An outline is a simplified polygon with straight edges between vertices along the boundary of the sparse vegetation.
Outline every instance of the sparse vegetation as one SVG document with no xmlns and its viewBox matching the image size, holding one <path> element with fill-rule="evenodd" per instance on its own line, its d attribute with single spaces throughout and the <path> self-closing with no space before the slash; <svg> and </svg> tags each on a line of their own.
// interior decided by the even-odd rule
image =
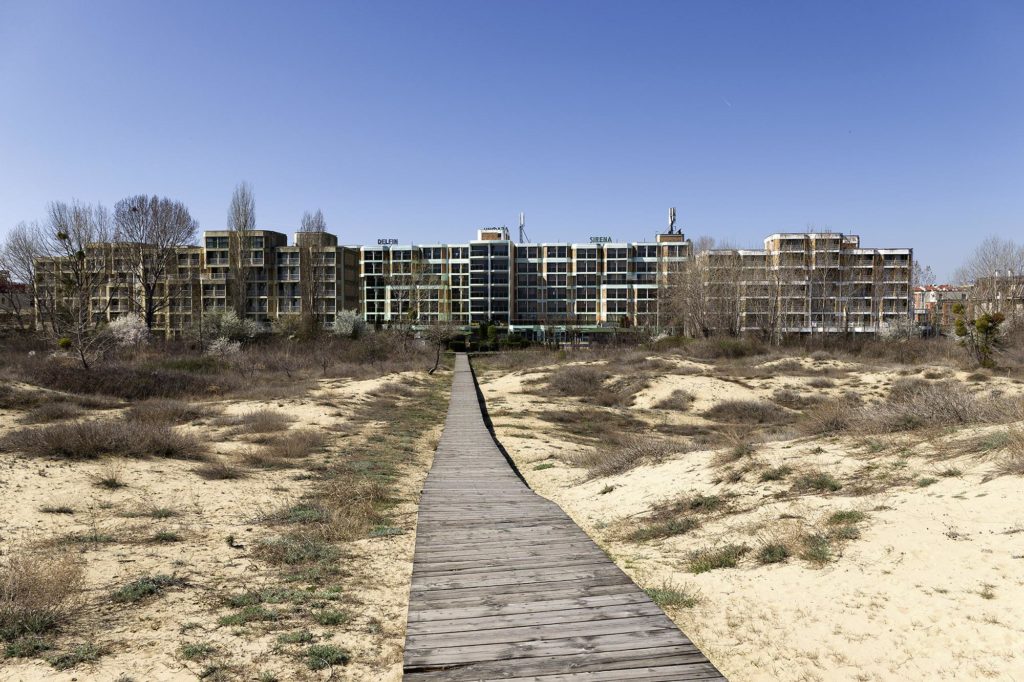
<svg viewBox="0 0 1024 682">
<path fill-rule="evenodd" d="M 174 575 L 156 574 L 140 577 L 126 584 L 117 590 L 111 595 L 114 601 L 126 603 L 136 603 L 160 594 L 169 588 L 187 585 L 185 580 Z"/>
<path fill-rule="evenodd" d="M 679 587 L 671 583 L 664 583 L 658 587 L 647 588 L 643 591 L 656 603 L 660 606 L 671 608 L 693 608 L 700 600 L 699 596 L 691 591 L 685 586 Z"/>
<path fill-rule="evenodd" d="M 783 480 L 792 473 L 792 469 L 790 466 L 782 465 L 783 466 L 774 467 L 764 470 L 759 476 L 759 480 L 762 482 L 777 481 Z"/>
<path fill-rule="evenodd" d="M 67 402 L 45 402 L 30 410 L 20 421 L 26 424 L 38 424 L 54 422 L 69 419 L 76 418 L 82 415 L 83 411 L 77 405 Z"/>
<path fill-rule="evenodd" d="M 785 410 L 769 402 L 748 400 L 726 400 L 718 403 L 703 414 L 704 417 L 713 421 L 734 424 L 774 424 L 781 423 L 791 420 L 790 414 Z"/>
<path fill-rule="evenodd" d="M 70 621 L 80 608 L 84 577 L 82 564 L 70 555 L 45 551 L 24 546 L 13 546 L 0 561 L 0 640 L 13 641 L 26 635 L 40 635 Z"/>
<path fill-rule="evenodd" d="M 702 549 L 691 553 L 687 561 L 687 570 L 692 573 L 698 574 L 724 568 L 735 568 L 742 557 L 749 552 L 749 546 L 737 544 L 728 544 L 720 547 Z"/>
<path fill-rule="evenodd" d="M 591 477 L 600 477 L 623 473 L 642 464 L 658 462 L 673 453 L 682 451 L 679 446 L 660 438 L 644 434 L 626 433 L 609 438 L 608 443 L 586 451 L 567 455 L 566 460 L 574 466 L 585 468 Z"/>
<path fill-rule="evenodd" d="M 634 542 L 642 542 L 685 534 L 698 527 L 701 523 L 697 519 L 690 517 L 683 517 L 651 522 L 636 529 L 627 535 L 627 539 Z"/>
<path fill-rule="evenodd" d="M 757 553 L 757 559 L 760 564 L 768 564 L 779 563 L 784 561 L 792 555 L 790 548 L 784 543 L 780 542 L 768 542 L 760 547 Z"/>
<path fill-rule="evenodd" d="M 321 670 L 329 667 L 345 665 L 350 661 L 351 655 L 348 650 L 334 645 L 324 644 L 316 644 L 307 648 L 305 652 L 305 657 L 308 667 L 312 670 Z"/>
<path fill-rule="evenodd" d="M 93 421 L 61 423 L 49 426 L 23 429 L 11 432 L 0 441 L 0 447 L 9 451 L 17 451 L 29 456 L 76 460 L 95 459 L 106 456 L 133 458 L 150 457 L 162 457 L 180 459 L 202 459 L 207 448 L 194 436 L 165 427 L 114 420 L 97 420 Z"/>
<path fill-rule="evenodd" d="M 237 434 L 264 434 L 279 433 L 285 431 L 293 421 L 291 417 L 279 411 L 271 409 L 259 409 L 234 417 L 225 418 L 220 421 L 225 424 L 234 426 Z"/>
<path fill-rule="evenodd" d="M 202 660 L 208 658 L 216 652 L 216 647 L 208 642 L 189 642 L 181 645 L 179 649 L 181 656 L 187 660 L 194 661 Z"/>
<path fill-rule="evenodd" d="M 75 646 L 64 653 L 55 655 L 47 659 L 50 664 L 58 670 L 64 670 L 72 668 L 82 663 L 93 662 L 99 659 L 105 652 L 103 649 L 92 643 L 84 643 Z"/>
<path fill-rule="evenodd" d="M 193 470 L 196 474 L 205 479 L 210 480 L 234 480 L 246 477 L 246 472 L 223 457 L 218 457 L 202 464 Z"/>
<path fill-rule="evenodd" d="M 684 412 L 689 410 L 696 397 L 688 391 L 681 389 L 676 389 L 667 397 L 658 402 L 655 406 L 657 409 L 672 410 L 680 412 Z"/>
<path fill-rule="evenodd" d="M 820 471 L 814 470 L 800 474 L 793 482 L 792 489 L 797 492 L 834 492 L 842 489 L 842 484 L 830 474 Z"/>
<path fill-rule="evenodd" d="M 204 416 L 216 411 L 213 407 L 205 407 L 203 411 L 184 401 L 165 398 L 154 398 L 132 404 L 126 416 L 129 421 L 162 425 L 171 425 L 187 423 L 197 420 Z"/>
<path fill-rule="evenodd" d="M 827 535 L 819 533 L 812 533 L 803 537 L 799 556 L 806 561 L 820 565 L 829 562 L 833 557 L 832 548 L 830 539 Z"/>
</svg>

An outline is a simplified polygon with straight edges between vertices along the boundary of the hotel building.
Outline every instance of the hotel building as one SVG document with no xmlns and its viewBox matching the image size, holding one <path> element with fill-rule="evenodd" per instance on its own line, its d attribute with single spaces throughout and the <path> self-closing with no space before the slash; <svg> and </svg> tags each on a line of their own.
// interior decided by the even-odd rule
<svg viewBox="0 0 1024 682">
<path fill-rule="evenodd" d="M 487 321 L 527 335 L 608 330 L 621 327 L 678 328 L 679 300 L 666 304 L 675 278 L 691 264 L 699 265 L 707 300 L 719 310 L 709 331 L 771 335 L 850 332 L 875 333 L 912 320 L 912 249 L 863 249 L 858 236 L 835 233 L 783 233 L 770 235 L 759 250 L 713 250 L 694 255 L 691 242 L 673 228 L 647 242 L 618 242 L 596 236 L 588 243 L 515 243 L 505 227 L 479 229 L 476 240 L 455 244 L 399 244 L 389 239 L 372 246 L 341 246 L 334 234 L 297 232 L 291 245 L 284 233 L 257 229 L 242 236 L 228 231 L 206 231 L 201 245 L 177 249 L 157 292 L 162 302 L 153 329 L 168 336 L 178 335 L 197 323 L 201 311 L 243 308 L 245 315 L 265 325 L 315 308 L 317 320 L 330 329 L 339 310 L 357 310 L 369 324 L 420 326 L 443 320 L 466 326 Z M 142 310 L 142 295 L 123 245 L 99 243 L 88 250 L 89 266 L 104 274 L 92 292 L 92 315 L 99 322 Z M 62 265 L 58 257 L 38 261 L 37 289 L 57 299 Z"/>
<path fill-rule="evenodd" d="M 879 249 L 862 247 L 858 235 L 828 232 L 824 233 L 776 233 L 765 238 L 763 250 L 712 250 L 698 257 L 707 259 L 708 284 L 721 295 L 735 298 L 735 330 L 768 336 L 821 333 L 875 333 L 891 330 L 912 320 L 912 276 L 913 254 L 910 248 Z"/>
</svg>

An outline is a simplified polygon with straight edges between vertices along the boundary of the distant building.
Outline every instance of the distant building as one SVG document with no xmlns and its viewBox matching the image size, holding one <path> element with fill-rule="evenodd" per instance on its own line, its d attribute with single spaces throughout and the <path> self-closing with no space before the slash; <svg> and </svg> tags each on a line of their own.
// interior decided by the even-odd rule
<svg viewBox="0 0 1024 682">
<path fill-rule="evenodd" d="M 34 316 L 31 297 L 25 284 L 13 281 L 10 273 L 5 270 L 0 270 L 0 331 L 12 329 L 26 329 L 32 326 Z"/>
<path fill-rule="evenodd" d="M 403 321 L 422 324 L 444 318 L 465 325 L 486 321 L 508 326 L 510 331 L 605 329 L 626 325 L 660 327 L 658 293 L 670 272 L 682 266 L 691 256 L 691 243 L 679 232 L 659 234 L 653 242 L 615 242 L 605 238 L 595 238 L 589 243 L 513 243 L 506 228 L 489 228 L 478 231 L 476 240 L 460 244 L 379 245 L 360 248 L 360 290 L 363 316 L 370 323 L 389 324 Z"/>
<path fill-rule="evenodd" d="M 764 250 L 712 250 L 698 257 L 707 260 L 709 285 L 736 302 L 733 319 L 717 321 L 719 325 L 729 323 L 742 333 L 756 333 L 765 336 L 824 333 L 877 333 L 908 325 L 911 319 L 911 287 L 913 253 L 911 248 L 863 248 L 858 235 L 830 233 L 775 233 L 764 239 Z"/>
<path fill-rule="evenodd" d="M 289 245 L 285 234 L 267 230 L 252 230 L 243 236 L 227 231 L 204 232 L 203 245 L 175 249 L 175 262 L 166 267 L 166 276 L 157 288 L 157 298 L 162 302 L 154 320 L 153 330 L 168 336 L 178 336 L 197 323 L 202 310 L 225 310 L 240 305 L 245 316 L 267 326 L 278 318 L 298 317 L 306 305 L 315 308 L 320 323 L 327 328 L 333 327 L 338 310 L 358 310 L 357 272 L 359 251 L 353 247 L 338 246 L 336 236 L 326 233 L 296 234 L 294 244 Z M 98 324 L 126 314 L 143 314 L 143 294 L 124 247 L 118 244 L 95 244 L 88 248 L 86 256 L 89 267 L 102 274 L 102 284 L 93 291 L 90 300 L 91 315 Z M 49 302 L 38 306 L 38 314 L 42 319 L 60 307 L 68 265 L 62 258 L 43 258 L 36 263 L 39 294 Z"/>
<path fill-rule="evenodd" d="M 955 316 L 952 309 L 956 303 L 967 303 L 970 295 L 970 287 L 943 284 L 937 285 L 918 286 L 914 288 L 914 320 L 927 333 L 938 333 L 949 330 L 953 327 Z"/>
<path fill-rule="evenodd" d="M 858 236 L 835 233 L 781 233 L 768 236 L 759 250 L 712 250 L 694 257 L 692 243 L 670 223 L 670 228 L 650 241 L 630 242 L 595 236 L 587 243 L 515 243 L 505 227 L 480 229 L 476 239 L 462 243 L 399 244 L 388 238 L 363 247 L 339 245 L 336 235 L 298 232 L 290 245 L 285 234 L 269 230 L 204 232 L 202 245 L 177 248 L 156 293 L 161 303 L 154 320 L 154 331 L 173 337 L 198 324 L 202 311 L 236 309 L 263 325 L 304 315 L 330 329 L 340 310 L 357 310 L 370 324 L 421 326 L 444 320 L 464 326 L 487 321 L 533 337 L 610 331 L 619 328 L 678 329 L 680 300 L 674 282 L 695 263 L 704 279 L 697 290 L 717 312 L 702 332 L 755 333 L 768 336 L 817 333 L 877 333 L 910 322 L 913 312 L 910 287 L 912 249 L 862 249 Z M 101 275 L 90 299 L 90 313 L 97 324 L 130 313 L 143 313 L 143 296 L 129 257 L 130 245 L 97 243 L 86 250 L 87 266 Z M 37 306 L 40 319 L 59 307 L 68 263 L 57 257 L 37 261 L 37 289 L 48 304 Z"/>
</svg>

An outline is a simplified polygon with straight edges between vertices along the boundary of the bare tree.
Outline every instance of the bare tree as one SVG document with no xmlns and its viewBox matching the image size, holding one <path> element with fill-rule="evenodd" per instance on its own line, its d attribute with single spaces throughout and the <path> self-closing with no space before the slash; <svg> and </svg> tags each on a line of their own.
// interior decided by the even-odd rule
<svg viewBox="0 0 1024 682">
<path fill-rule="evenodd" d="M 251 257 L 252 233 L 256 229 L 255 202 L 252 187 L 246 182 L 242 182 L 235 188 L 228 211 L 227 228 L 229 232 L 229 253 L 228 260 L 229 272 L 234 278 L 233 284 L 229 281 L 227 287 L 230 304 L 241 319 L 246 316 L 246 305 L 251 274 Z"/>
<path fill-rule="evenodd" d="M 0 250 L 0 316 L 14 320 L 16 327 L 23 331 L 33 327 L 35 323 L 33 305 L 38 307 L 40 298 L 37 294 L 35 265 L 38 258 L 42 256 L 44 247 L 41 229 L 38 223 L 20 222 L 9 232 Z"/>
<path fill-rule="evenodd" d="M 429 370 L 428 374 L 433 374 L 438 369 L 442 351 L 447 343 L 451 342 L 457 335 L 461 333 L 461 326 L 449 319 L 436 318 L 431 320 L 422 330 L 422 338 L 426 341 L 428 345 L 433 347 L 435 351 L 435 359 L 433 367 Z"/>
<path fill-rule="evenodd" d="M 301 325 L 303 333 L 310 336 L 320 334 L 323 330 L 323 308 L 326 302 L 327 273 L 329 269 L 326 259 L 325 245 L 326 223 L 322 211 L 318 210 L 314 213 L 305 212 L 302 218 L 298 239 L 299 255 L 300 303 L 302 320 Z"/>
<path fill-rule="evenodd" d="M 976 309 L 973 314 L 999 312 L 1014 326 L 1024 321 L 1024 246 L 1010 240 L 992 236 L 985 239 L 957 272 L 957 278 L 960 282 L 971 286 L 969 303 Z"/>
<path fill-rule="evenodd" d="M 115 205 L 114 216 L 116 230 L 115 239 L 120 257 L 126 262 L 132 280 L 128 289 L 142 298 L 139 302 L 147 328 L 152 329 L 157 313 L 167 308 L 175 293 L 171 290 L 178 280 L 169 274 L 176 274 L 178 249 L 192 243 L 199 227 L 183 203 L 155 196 L 136 195 L 122 200 Z"/>
<path fill-rule="evenodd" d="M 693 243 L 693 257 L 681 267 L 667 274 L 668 293 L 665 302 L 665 311 L 672 321 L 673 326 L 686 335 L 696 337 L 710 337 L 714 332 L 709 291 L 705 284 L 709 278 L 710 263 L 708 254 L 714 247 L 714 240 L 709 237 L 700 237 Z"/>
<path fill-rule="evenodd" d="M 107 338 L 102 331 L 110 301 L 106 286 L 109 279 L 111 226 L 109 212 L 101 205 L 94 206 L 78 203 L 55 202 L 48 206 L 48 223 L 45 235 L 44 251 L 52 256 L 46 263 L 48 269 L 38 286 L 51 287 L 54 319 L 51 329 L 57 336 L 58 345 L 75 352 L 85 369 L 101 353 Z"/>
</svg>

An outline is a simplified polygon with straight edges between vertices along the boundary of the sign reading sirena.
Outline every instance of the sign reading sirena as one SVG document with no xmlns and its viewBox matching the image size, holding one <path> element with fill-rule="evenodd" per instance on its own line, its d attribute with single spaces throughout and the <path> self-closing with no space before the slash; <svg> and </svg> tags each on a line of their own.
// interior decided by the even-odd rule
<svg viewBox="0 0 1024 682">
<path fill-rule="evenodd" d="M 398 245 L 398 240 L 393 238 L 377 238 L 377 245 Z"/>
<path fill-rule="evenodd" d="M 590 243 L 610 243 L 614 240 L 609 236 L 591 236 L 590 239 Z"/>
</svg>

